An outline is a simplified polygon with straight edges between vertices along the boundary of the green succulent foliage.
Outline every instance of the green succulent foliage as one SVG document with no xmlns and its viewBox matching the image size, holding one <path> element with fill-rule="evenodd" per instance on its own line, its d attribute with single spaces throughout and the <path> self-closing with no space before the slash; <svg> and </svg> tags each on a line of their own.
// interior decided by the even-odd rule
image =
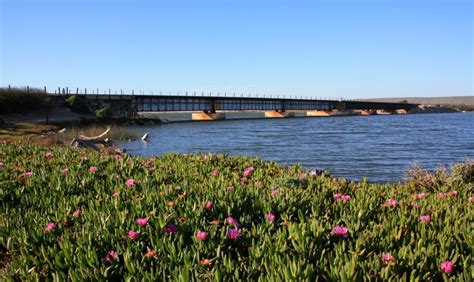
<svg viewBox="0 0 474 282">
<path fill-rule="evenodd" d="M 96 116 L 98 119 L 106 121 L 111 119 L 112 117 L 112 113 L 110 109 L 108 108 L 102 108 L 96 112 Z"/>
<path fill-rule="evenodd" d="M 474 196 L 462 169 L 455 170 L 464 180 L 452 181 L 428 191 L 425 198 L 413 200 L 413 192 L 403 184 L 373 184 L 334 179 L 327 173 L 315 175 L 298 166 L 288 168 L 256 158 L 234 157 L 221 154 L 191 155 L 167 154 L 156 158 L 146 159 L 124 155 L 119 157 L 76 148 L 47 148 L 14 144 L 1 144 L 0 149 L 0 220 L 0 279 L 31 280 L 201 280 L 224 281 L 245 279 L 281 281 L 317 280 L 321 281 L 406 280 L 432 281 L 447 280 L 472 281 L 474 277 L 473 256 L 474 237 L 473 222 L 473 203 L 467 198 Z M 225 222 L 228 215 L 238 220 L 241 236 L 236 240 L 227 238 L 228 229 L 235 227 Z M 338 237 L 331 233 L 333 226 L 346 226 L 350 232 L 348 238 Z M 440 264 L 446 260 L 454 262 L 454 270 L 448 274 L 441 271 Z M 163 229 L 172 223 L 178 227 L 177 233 L 167 234 Z M 381 261 L 382 253 L 390 253 L 395 259 L 388 264 Z M 195 237 L 197 229 L 207 232 L 207 240 L 201 241 Z M 348 202 L 333 199 L 336 193 L 352 196 Z M 134 241 L 126 236 L 131 229 L 140 232 Z M 243 172 L 249 166 L 255 167 L 253 173 L 244 179 Z M 148 217 L 146 226 L 137 225 L 136 218 Z M 441 198 L 437 194 L 454 190 L 458 193 Z M 420 215 L 431 215 L 431 222 L 420 222 Z M 387 206 L 387 200 L 393 198 L 399 202 L 396 206 Z M 271 212 L 277 219 L 271 223 L 265 216 Z M 48 233 L 45 228 L 49 222 L 56 224 Z M 212 209 L 203 208 L 208 200 L 213 202 Z M 135 179 L 135 184 L 126 186 L 127 179 Z M 118 257 L 110 259 L 109 251 L 114 251 Z M 72 215 L 76 209 L 82 210 L 79 216 Z M 89 167 L 97 167 L 97 172 L 91 172 Z"/>
</svg>

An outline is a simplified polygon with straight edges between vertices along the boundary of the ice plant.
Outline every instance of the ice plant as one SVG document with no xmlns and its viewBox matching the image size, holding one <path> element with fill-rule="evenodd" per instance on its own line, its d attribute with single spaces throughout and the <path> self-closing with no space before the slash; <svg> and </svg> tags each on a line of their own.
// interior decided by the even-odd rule
<svg viewBox="0 0 474 282">
<path fill-rule="evenodd" d="M 111 250 L 111 252 L 110 250 L 104 258 L 104 261 L 109 262 L 113 260 L 118 260 L 118 256 L 116 252 L 113 250 Z"/>
<path fill-rule="evenodd" d="M 239 222 L 231 216 L 228 216 L 225 221 L 227 221 L 225 222 L 231 225 L 238 226 L 239 226 Z"/>
<path fill-rule="evenodd" d="M 276 215 L 271 212 L 268 214 L 267 213 L 266 219 L 270 222 L 274 222 L 276 218 Z"/>
<path fill-rule="evenodd" d="M 391 265 L 395 264 L 395 258 L 389 253 L 383 253 L 381 257 L 381 260 L 384 265 Z"/>
<path fill-rule="evenodd" d="M 219 174 L 219 170 L 215 169 L 211 172 L 212 177 L 213 176 L 217 176 Z"/>
<path fill-rule="evenodd" d="M 139 234 L 139 232 L 137 231 L 132 230 L 128 232 L 127 237 L 132 240 L 136 240 L 138 238 Z"/>
<path fill-rule="evenodd" d="M 388 206 L 395 207 L 397 204 L 397 200 L 392 198 L 387 200 Z"/>
<path fill-rule="evenodd" d="M 92 165 L 89 169 L 89 172 L 93 173 L 97 172 L 97 167 L 93 166 Z"/>
<path fill-rule="evenodd" d="M 48 158 L 52 158 L 54 156 L 52 152 L 49 151 L 45 153 L 44 156 L 44 157 Z"/>
<path fill-rule="evenodd" d="M 342 194 L 338 193 L 337 194 L 333 194 L 335 195 L 333 196 L 335 200 L 339 200 L 342 196 Z"/>
<path fill-rule="evenodd" d="M 164 229 L 164 231 L 167 235 L 168 234 L 176 233 L 178 231 L 178 227 L 176 225 L 172 224 L 169 224 L 171 225 L 167 225 Z"/>
<path fill-rule="evenodd" d="M 63 174 L 67 174 L 69 171 L 70 170 L 66 167 L 62 169 L 61 172 Z"/>
<path fill-rule="evenodd" d="M 342 195 L 341 198 L 342 201 L 346 202 L 350 201 L 351 197 L 348 195 Z"/>
<path fill-rule="evenodd" d="M 451 196 L 455 196 L 459 193 L 455 190 L 453 191 L 448 192 L 449 195 Z"/>
<path fill-rule="evenodd" d="M 271 192 L 271 196 L 275 196 L 279 194 L 279 190 L 277 189 L 273 189 Z"/>
<path fill-rule="evenodd" d="M 154 257 L 156 256 L 154 255 L 156 255 L 154 251 L 148 247 L 147 248 L 147 253 L 144 255 L 149 258 Z"/>
<path fill-rule="evenodd" d="M 211 209 L 213 206 L 213 202 L 211 201 L 207 201 L 204 206 L 205 209 Z"/>
<path fill-rule="evenodd" d="M 73 214 L 73 217 L 79 217 L 80 216 L 82 212 L 81 209 L 77 209 L 73 212 L 72 216 Z"/>
<path fill-rule="evenodd" d="M 426 197 L 426 194 L 424 193 L 420 193 L 416 195 L 417 200 L 418 199 L 422 199 Z"/>
<path fill-rule="evenodd" d="M 137 217 L 136 222 L 139 226 L 143 226 L 147 225 L 148 221 L 149 220 L 145 217 L 143 218 L 138 218 Z"/>
<path fill-rule="evenodd" d="M 448 260 L 444 261 L 444 262 L 440 264 L 440 268 L 442 272 L 447 273 L 451 273 L 453 271 L 454 265 L 451 261 Z"/>
<path fill-rule="evenodd" d="M 250 166 L 251 167 L 247 167 L 243 174 L 244 177 L 246 178 L 251 175 L 254 170 L 254 167 Z"/>
<path fill-rule="evenodd" d="M 48 233 L 57 228 L 57 225 L 53 222 L 49 222 L 44 229 L 44 231 Z"/>
<path fill-rule="evenodd" d="M 236 239 L 240 237 L 241 235 L 240 231 L 236 228 L 232 228 L 234 229 L 228 229 L 228 232 L 227 237 L 230 239 Z"/>
<path fill-rule="evenodd" d="M 204 231 L 198 230 L 196 233 L 196 238 L 202 241 L 205 241 L 207 238 L 207 233 Z"/>
<path fill-rule="evenodd" d="M 29 171 L 25 173 L 26 176 L 31 177 L 33 174 L 33 172 L 31 171 Z"/>
<path fill-rule="evenodd" d="M 348 228 L 341 226 L 336 226 L 332 228 L 332 234 L 337 236 L 340 237 L 345 238 L 349 236 Z"/>
<path fill-rule="evenodd" d="M 440 192 L 439 194 L 439 198 L 445 198 L 447 194 L 448 193 Z"/>
<path fill-rule="evenodd" d="M 227 192 L 232 192 L 234 190 L 234 186 L 233 185 L 229 185 L 227 188 Z"/>
<path fill-rule="evenodd" d="M 136 180 L 131 178 L 129 179 L 127 179 L 125 183 L 125 184 L 127 187 L 131 187 L 135 185 L 136 184 Z"/>
<path fill-rule="evenodd" d="M 119 160 L 123 157 L 119 154 L 115 154 L 114 157 L 116 160 Z"/>
<path fill-rule="evenodd" d="M 474 196 L 472 196 L 468 198 L 468 201 L 473 202 L 474 202 Z"/>
<path fill-rule="evenodd" d="M 112 195 L 114 197 L 118 197 L 120 193 L 120 191 L 114 191 Z"/>
<path fill-rule="evenodd" d="M 423 222 L 430 222 L 430 219 L 431 221 L 430 215 L 423 215 L 420 217 L 420 221 Z"/>
<path fill-rule="evenodd" d="M 5 164 L 2 162 L 0 162 L 0 169 L 4 168 Z"/>
</svg>

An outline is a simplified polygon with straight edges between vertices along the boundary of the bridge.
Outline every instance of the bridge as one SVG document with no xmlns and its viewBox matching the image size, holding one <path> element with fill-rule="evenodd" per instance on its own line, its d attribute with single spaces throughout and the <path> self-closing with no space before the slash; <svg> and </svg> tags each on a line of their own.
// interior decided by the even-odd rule
<svg viewBox="0 0 474 282">
<path fill-rule="evenodd" d="M 354 115 L 386 114 L 395 113 L 405 113 L 419 105 L 416 104 L 352 100 L 333 100 L 301 98 L 257 97 L 216 96 L 172 95 L 120 94 L 105 93 L 83 94 L 66 92 L 62 94 L 54 93 L 49 94 L 58 97 L 74 95 L 88 104 L 91 109 L 95 110 L 106 107 L 111 109 L 115 115 L 135 115 L 139 112 L 193 112 L 193 120 L 208 120 L 225 119 L 225 112 L 234 111 L 260 111 L 265 112 L 265 117 L 293 117 L 295 112 L 306 112 L 306 115 L 311 116 Z"/>
</svg>

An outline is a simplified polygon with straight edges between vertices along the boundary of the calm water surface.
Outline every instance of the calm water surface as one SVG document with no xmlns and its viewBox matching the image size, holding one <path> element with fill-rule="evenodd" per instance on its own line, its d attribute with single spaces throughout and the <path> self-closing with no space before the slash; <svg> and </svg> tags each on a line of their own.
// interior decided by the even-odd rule
<svg viewBox="0 0 474 282">
<path fill-rule="evenodd" d="M 457 113 L 453 114 L 433 114 L 345 117 L 239 120 L 233 120 L 213 122 L 199 122 L 175 123 L 158 126 L 132 128 L 139 133 L 150 132 L 150 142 L 136 141 L 120 144 L 132 154 L 145 156 L 158 155 L 168 152 L 193 153 L 200 152 L 223 152 L 233 155 L 243 155 L 258 156 L 267 160 L 273 160 L 286 165 L 299 163 L 310 169 L 327 169 L 334 175 L 356 180 L 366 177 L 370 182 L 402 181 L 404 170 L 415 161 L 427 168 L 434 169 L 438 164 L 449 165 L 460 161 L 467 157 L 474 159 L 474 113 Z"/>
</svg>

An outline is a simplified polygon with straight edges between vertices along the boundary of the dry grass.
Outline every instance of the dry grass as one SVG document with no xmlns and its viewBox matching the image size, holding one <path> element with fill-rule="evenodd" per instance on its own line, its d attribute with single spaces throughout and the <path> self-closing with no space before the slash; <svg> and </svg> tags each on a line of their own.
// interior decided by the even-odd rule
<svg viewBox="0 0 474 282">
<path fill-rule="evenodd" d="M 64 133 L 57 132 L 62 128 L 56 125 L 51 125 L 28 123 L 17 123 L 13 127 L 5 129 L 0 129 L 0 141 L 9 143 L 12 142 L 33 143 L 38 145 L 49 146 L 69 144 L 74 138 L 78 138 L 79 135 L 92 136 L 98 135 L 105 131 L 107 127 L 106 125 L 99 125 L 77 126 L 69 128 L 68 127 Z M 112 126 L 111 131 L 104 137 L 114 140 L 124 140 L 135 139 L 138 137 L 125 127 L 117 126 Z"/>
</svg>

